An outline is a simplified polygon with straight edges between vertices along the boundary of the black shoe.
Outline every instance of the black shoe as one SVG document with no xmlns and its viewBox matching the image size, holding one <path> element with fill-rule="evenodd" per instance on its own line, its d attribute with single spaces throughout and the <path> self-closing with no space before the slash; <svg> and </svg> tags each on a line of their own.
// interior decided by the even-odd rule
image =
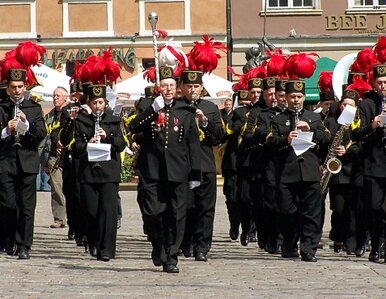
<svg viewBox="0 0 386 299">
<path fill-rule="evenodd" d="M 167 265 L 163 265 L 163 272 L 170 273 L 179 273 L 179 269 L 176 265 L 172 265 L 168 264 Z"/>
<path fill-rule="evenodd" d="M 89 248 L 89 252 L 91 256 L 96 257 L 97 257 L 97 248 L 94 246 L 90 246 Z"/>
<path fill-rule="evenodd" d="M 192 252 L 190 248 L 188 248 L 182 247 L 181 249 L 182 253 L 184 256 L 184 257 L 188 258 L 192 256 Z"/>
<path fill-rule="evenodd" d="M 298 249 L 296 248 L 287 249 L 283 247 L 282 248 L 281 256 L 284 258 L 298 258 L 299 256 Z"/>
<path fill-rule="evenodd" d="M 106 255 L 102 256 L 101 256 L 100 260 L 104 262 L 108 262 L 110 259 L 110 257 Z"/>
<path fill-rule="evenodd" d="M 375 263 L 379 262 L 380 256 L 379 250 L 371 250 L 369 256 L 369 261 L 372 262 L 377 262 Z"/>
<path fill-rule="evenodd" d="M 365 254 L 366 250 L 366 247 L 364 246 L 362 246 L 360 247 L 355 250 L 355 254 L 357 257 L 361 257 Z"/>
<path fill-rule="evenodd" d="M 16 245 L 14 240 L 7 240 L 5 247 L 5 252 L 6 250 L 7 255 L 13 256 L 17 255 L 18 251 L 18 249 L 17 245 Z"/>
<path fill-rule="evenodd" d="M 336 253 L 340 253 L 342 251 L 343 247 L 341 242 L 334 242 L 333 246 L 334 248 L 334 252 Z"/>
<path fill-rule="evenodd" d="M 302 255 L 301 260 L 307 262 L 317 262 L 317 258 L 312 254 L 311 253 L 307 253 L 307 254 Z"/>
<path fill-rule="evenodd" d="M 200 252 L 196 253 L 195 257 L 195 261 L 201 261 L 206 262 L 207 260 L 206 254 L 202 253 L 203 252 Z"/>
<path fill-rule="evenodd" d="M 229 232 L 229 236 L 231 239 L 232 240 L 237 240 L 239 233 L 238 229 L 230 228 Z"/>
<path fill-rule="evenodd" d="M 246 246 L 248 245 L 249 241 L 249 236 L 247 234 L 243 234 L 243 232 L 240 236 L 240 241 L 241 245 Z"/>
<path fill-rule="evenodd" d="M 19 249 L 18 255 L 18 259 L 30 259 L 29 253 L 27 248 L 26 248 L 22 246 Z"/>
<path fill-rule="evenodd" d="M 161 266 L 162 264 L 161 259 L 154 249 L 153 250 L 151 255 L 152 257 L 152 259 L 154 266 Z"/>
</svg>

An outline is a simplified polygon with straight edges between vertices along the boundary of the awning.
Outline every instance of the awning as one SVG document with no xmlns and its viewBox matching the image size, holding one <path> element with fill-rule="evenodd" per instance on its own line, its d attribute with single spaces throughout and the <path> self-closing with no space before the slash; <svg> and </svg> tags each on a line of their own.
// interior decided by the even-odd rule
<svg viewBox="0 0 386 299">
<path fill-rule="evenodd" d="M 331 59 L 326 57 L 322 57 L 316 61 L 316 69 L 312 77 L 309 78 L 305 80 L 306 84 L 306 99 L 305 104 L 308 105 L 315 105 L 319 100 L 319 91 L 318 84 L 319 76 L 321 71 L 333 71 L 337 62 L 337 61 Z"/>
</svg>

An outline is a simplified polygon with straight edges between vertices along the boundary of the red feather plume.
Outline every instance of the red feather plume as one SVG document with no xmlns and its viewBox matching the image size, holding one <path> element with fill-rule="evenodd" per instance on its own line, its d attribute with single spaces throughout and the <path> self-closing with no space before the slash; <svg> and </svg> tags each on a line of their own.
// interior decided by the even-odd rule
<svg viewBox="0 0 386 299">
<path fill-rule="evenodd" d="M 28 67 L 32 65 L 37 65 L 38 63 L 43 57 L 46 51 L 46 49 L 42 46 L 36 44 L 30 41 L 28 41 L 23 43 L 19 43 L 15 50 L 16 52 L 16 58 L 24 67 Z"/>
<path fill-rule="evenodd" d="M 349 85 L 348 85 L 346 89 L 349 90 L 353 90 L 357 91 L 361 98 L 364 98 L 364 94 L 369 91 L 372 90 L 372 86 L 369 84 L 364 80 L 360 78 L 358 78 L 353 81 L 355 82 Z"/>
<path fill-rule="evenodd" d="M 382 36 L 383 37 L 380 37 L 375 46 L 374 49 L 375 54 L 377 59 L 379 63 L 386 63 L 386 37 Z"/>
<path fill-rule="evenodd" d="M 202 43 L 195 41 L 193 47 L 187 56 L 189 61 L 189 69 L 194 70 L 202 71 L 204 73 L 211 73 L 215 69 L 216 69 L 218 65 L 218 60 L 222 57 L 215 51 L 221 51 L 225 53 L 227 52 L 227 47 L 220 42 L 214 42 L 213 39 L 215 38 L 210 38 L 206 35 L 203 35 L 202 38 L 203 42 Z"/>
<path fill-rule="evenodd" d="M 267 77 L 267 72 L 266 63 L 261 64 L 263 65 L 253 68 L 246 73 L 247 80 L 254 78 L 263 78 Z"/>
<path fill-rule="evenodd" d="M 320 91 L 320 92 L 325 93 L 332 91 L 333 88 L 332 83 L 332 78 L 333 72 L 331 71 L 321 71 L 319 77 L 318 84 Z"/>
<path fill-rule="evenodd" d="M 156 70 L 154 66 L 149 68 L 144 72 L 143 77 L 143 78 L 147 80 L 147 81 L 152 83 L 156 83 Z"/>
<path fill-rule="evenodd" d="M 11 69 L 23 69 L 23 67 L 19 61 L 16 58 L 15 54 L 16 54 L 15 50 L 11 50 L 11 51 L 6 52 L 5 57 L 0 63 L 1 69 L 1 81 L 6 80 L 7 78 L 8 70 Z"/>
<path fill-rule="evenodd" d="M 289 77 L 289 78 L 293 79 L 306 78 L 310 78 L 313 74 L 316 68 L 316 64 L 314 60 L 310 57 L 308 56 L 314 56 L 319 57 L 319 55 L 315 53 L 297 53 L 299 54 L 294 54 L 290 55 L 286 61 L 285 69 Z"/>
<path fill-rule="evenodd" d="M 356 61 L 360 68 L 366 73 L 372 70 L 373 66 L 377 61 L 376 55 L 375 54 L 372 49 L 369 48 L 365 48 L 358 52 L 356 59 Z"/>
<path fill-rule="evenodd" d="M 274 49 L 274 51 L 272 52 L 268 52 L 267 55 L 271 57 L 270 58 L 267 63 L 267 75 L 270 76 L 274 76 L 281 77 L 286 76 L 285 69 L 285 67 L 287 56 L 282 54 L 282 50 L 280 49 Z"/>
</svg>

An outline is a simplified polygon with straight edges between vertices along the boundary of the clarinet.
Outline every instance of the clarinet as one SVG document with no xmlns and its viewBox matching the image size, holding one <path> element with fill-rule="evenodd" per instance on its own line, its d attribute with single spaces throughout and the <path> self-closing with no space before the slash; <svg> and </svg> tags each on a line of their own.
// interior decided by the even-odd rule
<svg viewBox="0 0 386 299">
<path fill-rule="evenodd" d="M 20 150 L 22 147 L 20 142 L 20 138 L 18 130 L 16 129 L 15 135 L 14 138 L 14 142 L 12 146 L 15 149 Z M 15 109 L 14 118 L 18 118 L 19 119 L 20 106 L 20 102 L 21 101 L 17 100 L 15 102 Z"/>
<path fill-rule="evenodd" d="M 96 141 L 95 142 L 96 144 L 100 144 L 101 142 L 101 138 L 98 132 L 100 128 L 101 112 L 102 111 L 98 111 L 100 110 L 96 111 L 95 125 L 94 130 L 94 136 Z M 94 162 L 92 166 L 92 168 L 98 169 L 96 168 L 101 168 L 101 166 L 99 162 Z"/>
</svg>

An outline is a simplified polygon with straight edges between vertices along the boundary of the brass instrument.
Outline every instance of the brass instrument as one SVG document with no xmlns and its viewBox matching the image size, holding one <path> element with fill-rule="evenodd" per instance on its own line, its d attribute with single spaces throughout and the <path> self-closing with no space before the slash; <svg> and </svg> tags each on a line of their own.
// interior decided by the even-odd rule
<svg viewBox="0 0 386 299">
<path fill-rule="evenodd" d="M 14 138 L 14 142 L 12 146 L 15 149 L 20 150 L 22 147 L 20 141 L 19 131 L 18 131 L 16 127 L 16 130 Z M 19 118 L 19 114 L 21 110 L 20 109 L 20 102 L 19 100 L 15 100 L 15 109 L 14 118 L 20 119 Z"/>
<path fill-rule="evenodd" d="M 95 114 L 95 121 L 94 134 L 95 142 L 96 144 L 100 144 L 101 140 L 101 138 L 98 132 L 99 132 L 100 128 L 101 113 L 102 112 L 98 110 Z M 94 162 L 92 168 L 101 168 L 101 166 L 99 162 Z"/>
<path fill-rule="evenodd" d="M 323 193 L 327 190 L 328 184 L 332 174 L 336 174 L 340 172 L 342 168 L 342 162 L 335 156 L 337 156 L 336 152 L 336 148 L 341 145 L 345 132 L 350 129 L 350 124 L 345 125 L 341 125 L 338 130 L 336 134 L 330 147 L 329 147 L 327 156 L 323 164 L 322 168 L 322 172 L 320 184 L 321 186 L 321 192 Z"/>
</svg>

